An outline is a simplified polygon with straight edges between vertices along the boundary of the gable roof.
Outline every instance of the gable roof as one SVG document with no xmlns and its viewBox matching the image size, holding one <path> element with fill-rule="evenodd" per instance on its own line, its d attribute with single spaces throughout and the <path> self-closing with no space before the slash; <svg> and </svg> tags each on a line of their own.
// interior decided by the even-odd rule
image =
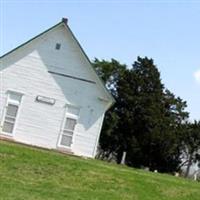
<svg viewBox="0 0 200 200">
<path fill-rule="evenodd" d="M 93 67 L 91 62 L 89 58 L 83 49 L 75 36 L 69 27 L 67 23 L 68 20 L 65 18 L 63 18 L 62 21 L 53 26 L 41 33 L 32 38 L 24 43 L 20 45 L 8 52 L 1 56 L 0 55 L 0 59 L 1 59 L 11 54 L 22 47 L 26 46 L 27 45 L 34 40 L 38 38 L 55 28 L 61 25 L 64 25 L 66 29 L 68 29 L 72 37 L 79 47 L 81 51 L 85 57 L 89 64 L 92 70 L 96 76 L 97 79 L 99 84 L 107 95 L 108 98 L 110 99 L 111 103 L 109 106 L 110 108 L 115 102 L 115 100 L 108 90 L 105 86 L 102 80 L 98 75 Z"/>
</svg>

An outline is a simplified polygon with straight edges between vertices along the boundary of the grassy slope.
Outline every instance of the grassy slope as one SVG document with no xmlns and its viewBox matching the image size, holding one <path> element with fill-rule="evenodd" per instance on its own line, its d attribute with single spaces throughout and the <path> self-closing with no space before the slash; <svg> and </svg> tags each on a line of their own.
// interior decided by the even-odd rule
<svg viewBox="0 0 200 200">
<path fill-rule="evenodd" d="M 61 200 L 65 199 L 70 200 L 151 200 L 200 200 L 200 184 L 192 181 L 188 181 L 181 178 L 177 178 L 166 175 L 157 174 L 133 169 L 126 167 L 109 164 L 95 160 L 87 160 L 71 156 L 63 155 L 55 152 L 35 149 L 2 141 L 0 141 L 0 200 Z"/>
</svg>

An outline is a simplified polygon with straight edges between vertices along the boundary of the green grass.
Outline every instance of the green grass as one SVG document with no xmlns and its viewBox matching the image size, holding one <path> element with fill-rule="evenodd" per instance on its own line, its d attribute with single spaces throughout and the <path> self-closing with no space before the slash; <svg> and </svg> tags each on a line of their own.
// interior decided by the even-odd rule
<svg viewBox="0 0 200 200">
<path fill-rule="evenodd" d="M 27 147 L 21 145 L 0 141 L 0 200 L 85 200 L 200 200 L 200 184 L 196 182 L 161 174 L 148 172 L 108 163 L 96 160 L 84 159 L 73 156 L 68 156 L 52 151 L 43 150 Z"/>
</svg>

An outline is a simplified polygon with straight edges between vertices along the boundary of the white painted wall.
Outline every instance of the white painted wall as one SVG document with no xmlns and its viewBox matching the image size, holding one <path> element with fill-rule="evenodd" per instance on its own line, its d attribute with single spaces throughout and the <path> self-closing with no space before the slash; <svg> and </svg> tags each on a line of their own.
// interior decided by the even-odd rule
<svg viewBox="0 0 200 200">
<path fill-rule="evenodd" d="M 66 104 L 71 104 L 80 106 L 80 115 L 75 129 L 74 142 L 71 149 L 75 154 L 91 157 L 95 157 L 96 149 L 105 111 L 108 103 L 99 100 L 98 97 L 107 98 L 106 94 L 99 84 L 94 73 L 91 69 L 87 60 L 74 40 L 69 31 L 61 23 L 61 25 L 24 46 L 2 59 L 0 65 L 0 103 L 0 120 L 2 121 L 3 112 L 6 101 L 6 92 L 10 90 L 23 93 L 23 97 L 18 115 L 13 138 L 17 141 L 23 142 L 29 144 L 43 147 L 56 149 L 58 146 L 58 140 L 65 111 Z M 91 80 L 98 83 L 94 84 L 48 73 L 48 71 L 52 71 Z M 40 95 L 56 99 L 55 105 L 49 105 L 41 103 L 35 101 L 37 95 Z M 56 43 L 61 43 L 61 50 L 55 50 Z"/>
</svg>

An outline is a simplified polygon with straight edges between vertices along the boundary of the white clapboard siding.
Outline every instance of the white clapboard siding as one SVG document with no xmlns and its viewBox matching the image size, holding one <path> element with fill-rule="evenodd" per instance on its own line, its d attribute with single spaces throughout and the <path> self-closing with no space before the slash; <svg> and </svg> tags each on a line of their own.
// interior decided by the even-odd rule
<svg viewBox="0 0 200 200">
<path fill-rule="evenodd" d="M 5 108 L 7 93 L 9 91 L 23 92 L 23 96 L 16 122 L 13 137 L 15 140 L 29 144 L 54 149 L 58 149 L 58 142 L 66 110 L 66 105 L 71 104 L 80 107 L 80 112 L 75 130 L 71 151 L 76 154 L 90 157 L 94 157 L 96 152 L 97 144 L 105 112 L 111 100 L 108 102 L 100 101 L 99 98 L 108 99 L 108 96 L 99 84 L 99 81 L 92 70 L 90 65 L 80 48 L 65 25 L 61 24 L 50 31 L 41 36 L 7 56 L 1 59 L 0 68 L 1 75 L 0 120 L 3 121 L 3 112 Z M 36 97 L 39 95 L 55 99 L 55 104 L 52 105 L 36 102 Z M 65 74 L 95 82 L 93 83 L 87 82 L 53 74 L 47 71 Z M 61 49 L 56 51 L 55 47 L 56 43 L 61 43 Z"/>
</svg>

